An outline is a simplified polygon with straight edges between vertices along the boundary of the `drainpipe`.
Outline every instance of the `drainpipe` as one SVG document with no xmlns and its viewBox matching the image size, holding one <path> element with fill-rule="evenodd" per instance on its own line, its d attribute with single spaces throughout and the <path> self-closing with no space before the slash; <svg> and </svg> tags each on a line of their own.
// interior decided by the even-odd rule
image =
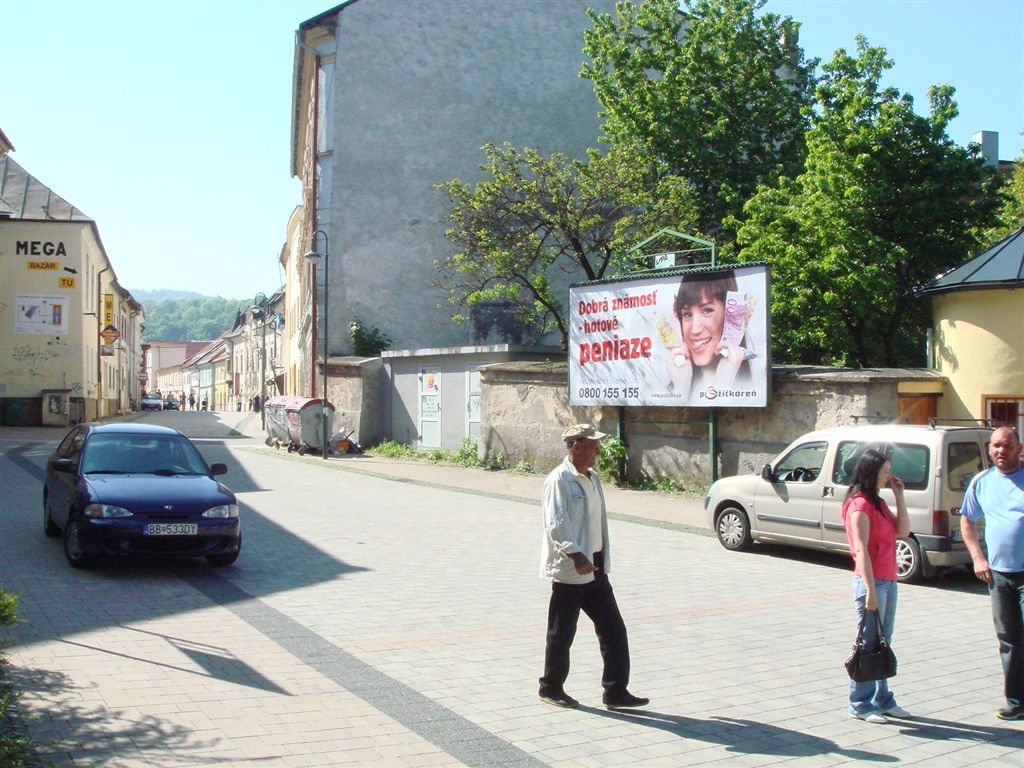
<svg viewBox="0 0 1024 768">
<path fill-rule="evenodd" d="M 318 164 L 319 142 L 319 71 L 321 60 L 319 52 L 314 52 L 313 82 L 314 88 L 312 103 L 312 141 L 313 145 L 311 174 L 312 182 L 312 194 L 311 231 L 315 232 L 318 228 L 318 178 L 317 174 Z M 317 398 L 316 374 L 317 358 L 317 298 L 318 272 L 317 265 L 311 265 L 311 271 L 312 291 L 313 295 L 312 310 L 312 328 L 311 381 L 311 397 Z M 327 301 L 325 284 L 325 307 Z M 327 349 L 324 349 L 325 361 Z M 326 391 L 323 396 L 326 402 Z"/>
<path fill-rule="evenodd" d="M 102 275 L 110 269 L 109 265 L 97 273 L 97 299 L 96 310 L 97 332 L 96 336 L 97 344 L 97 410 L 96 417 L 98 422 L 103 417 L 102 355 L 102 349 L 101 351 L 102 339 L 101 334 L 103 327 L 103 318 Z"/>
</svg>

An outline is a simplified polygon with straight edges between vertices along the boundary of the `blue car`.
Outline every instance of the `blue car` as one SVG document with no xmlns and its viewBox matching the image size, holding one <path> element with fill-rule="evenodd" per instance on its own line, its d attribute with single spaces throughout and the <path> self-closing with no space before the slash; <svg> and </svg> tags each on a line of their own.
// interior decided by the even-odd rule
<svg viewBox="0 0 1024 768">
<path fill-rule="evenodd" d="M 137 423 L 83 424 L 72 429 L 47 461 L 43 503 L 44 535 L 53 538 L 63 536 L 64 552 L 71 567 L 88 568 L 101 555 L 164 555 L 203 556 L 212 566 L 229 566 L 240 554 L 242 538 L 236 495 L 214 477 L 228 472 L 225 464 L 208 465 L 190 440 L 176 429 Z"/>
</svg>

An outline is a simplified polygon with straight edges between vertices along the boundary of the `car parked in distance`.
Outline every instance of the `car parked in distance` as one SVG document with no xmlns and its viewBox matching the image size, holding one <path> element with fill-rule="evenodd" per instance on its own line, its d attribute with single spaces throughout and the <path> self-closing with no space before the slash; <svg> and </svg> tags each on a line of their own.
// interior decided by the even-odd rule
<svg viewBox="0 0 1024 768">
<path fill-rule="evenodd" d="M 960 532 L 960 509 L 969 480 L 988 465 L 987 446 L 989 429 L 914 425 L 872 425 L 831 428 L 807 433 L 793 442 L 757 474 L 721 478 L 711 486 L 705 499 L 706 518 L 721 544 L 729 550 L 745 550 L 754 542 L 773 542 L 808 548 L 849 553 L 849 544 L 840 515 L 856 461 L 867 447 L 878 449 L 890 458 L 893 473 L 904 481 L 911 535 L 897 540 L 898 579 L 902 582 L 933 576 L 940 569 L 972 562 Z M 892 509 L 896 509 L 892 490 L 883 489 L 880 493 Z"/>
<path fill-rule="evenodd" d="M 163 410 L 179 410 L 179 406 L 180 404 L 178 399 L 172 396 L 168 396 L 163 402 Z"/>
<path fill-rule="evenodd" d="M 88 567 L 100 556 L 135 555 L 163 555 L 204 556 L 211 565 L 221 566 L 233 564 L 240 552 L 242 539 L 236 496 L 214 477 L 228 472 L 225 464 L 208 465 L 191 441 L 182 433 L 166 427 L 137 423 L 81 424 L 70 431 L 47 461 L 43 495 L 43 527 L 46 537 L 63 537 L 64 555 L 74 568 Z"/>
<path fill-rule="evenodd" d="M 163 410 L 163 401 L 161 397 L 154 393 L 144 394 L 141 400 L 141 411 L 152 410 Z"/>
</svg>

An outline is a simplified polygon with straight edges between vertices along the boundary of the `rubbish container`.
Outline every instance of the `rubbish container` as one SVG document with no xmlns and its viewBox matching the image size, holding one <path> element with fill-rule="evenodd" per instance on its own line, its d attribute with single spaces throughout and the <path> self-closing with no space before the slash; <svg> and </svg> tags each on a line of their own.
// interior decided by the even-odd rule
<svg viewBox="0 0 1024 768">
<path fill-rule="evenodd" d="M 308 398 L 289 396 L 277 396 L 267 400 L 264 406 L 266 415 L 267 445 L 277 448 L 285 447 L 289 452 L 296 451 L 303 455 L 310 450 L 322 452 L 323 440 L 323 407 L 327 408 L 327 434 L 330 435 L 333 427 L 334 406 L 320 398 Z"/>
</svg>

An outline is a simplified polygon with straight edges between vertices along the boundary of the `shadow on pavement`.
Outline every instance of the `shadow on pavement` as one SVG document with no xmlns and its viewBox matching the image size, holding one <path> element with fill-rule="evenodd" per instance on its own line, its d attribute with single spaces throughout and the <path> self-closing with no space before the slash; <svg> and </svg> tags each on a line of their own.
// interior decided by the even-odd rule
<svg viewBox="0 0 1024 768">
<path fill-rule="evenodd" d="M 36 755 L 47 765 L 67 761 L 69 753 L 75 753 L 75 764 L 99 766 L 123 762 L 127 756 L 142 759 L 142 755 L 152 750 L 179 754 L 182 763 L 190 763 L 198 757 L 206 764 L 229 763 L 229 759 L 202 753 L 218 748 L 218 740 L 205 740 L 198 737 L 192 728 L 168 722 L 158 717 L 107 708 L 101 704 L 92 706 L 82 698 L 82 691 L 64 674 L 44 669 L 5 666 L 4 678 L 21 692 L 33 694 L 32 698 L 46 703 L 48 712 L 59 712 L 59 719 L 45 713 L 14 711 L 21 720 L 33 720 L 32 733 Z"/>
<path fill-rule="evenodd" d="M 770 543 L 755 543 L 748 552 L 734 554 L 741 555 L 755 555 L 813 564 L 835 570 L 853 572 L 852 561 L 847 554 L 815 550 Z M 988 589 L 984 584 L 975 578 L 973 572 L 965 566 L 957 566 L 944 571 L 929 579 L 921 579 L 913 583 L 917 586 L 923 586 L 946 590 L 977 594 L 988 594 Z"/>
<path fill-rule="evenodd" d="M 788 757 L 808 757 L 833 754 L 852 759 L 894 763 L 899 761 L 897 757 L 858 749 L 844 749 L 831 740 L 809 734 L 751 720 L 722 717 L 716 717 L 706 720 L 662 713 L 651 710 L 612 711 L 580 705 L 580 710 L 629 723 L 643 725 L 673 733 L 679 737 L 724 746 L 728 752 L 744 754 L 758 754 Z"/>
<path fill-rule="evenodd" d="M 901 734 L 921 739 L 963 742 L 996 743 L 1017 748 L 1024 748 L 1024 731 L 1010 727 L 988 727 L 915 716 L 915 717 L 891 722 L 898 725 Z"/>
</svg>

